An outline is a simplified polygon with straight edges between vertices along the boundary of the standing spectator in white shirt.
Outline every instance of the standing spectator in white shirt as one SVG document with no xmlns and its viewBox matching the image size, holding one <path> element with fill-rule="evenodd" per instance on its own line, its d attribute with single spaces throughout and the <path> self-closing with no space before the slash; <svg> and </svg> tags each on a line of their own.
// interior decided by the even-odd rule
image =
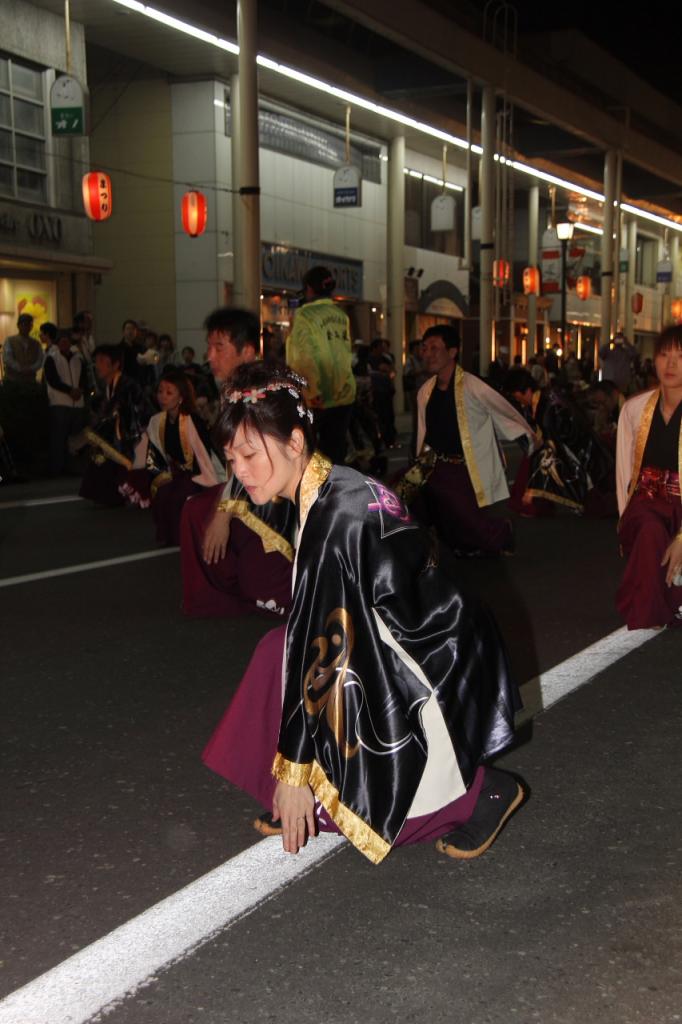
<svg viewBox="0 0 682 1024">
<path fill-rule="evenodd" d="M 50 437 L 49 442 L 49 469 L 52 476 L 62 474 L 66 466 L 68 437 L 83 428 L 84 404 L 84 395 L 87 384 L 86 364 L 70 330 L 58 331 L 53 324 L 44 324 L 42 332 L 54 338 L 45 358 L 44 370 L 49 406 Z"/>
</svg>

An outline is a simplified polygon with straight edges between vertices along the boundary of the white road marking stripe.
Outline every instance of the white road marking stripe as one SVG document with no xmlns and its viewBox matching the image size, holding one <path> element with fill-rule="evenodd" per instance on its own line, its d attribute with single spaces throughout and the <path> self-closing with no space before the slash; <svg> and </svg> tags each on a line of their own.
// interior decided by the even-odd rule
<svg viewBox="0 0 682 1024">
<path fill-rule="evenodd" d="M 0 1001 L 0 1024 L 84 1024 L 98 1012 L 138 990 L 164 967 L 185 957 L 343 847 L 345 839 L 323 833 L 295 858 L 282 852 L 279 837 L 265 839 L 153 907 Z M 657 634 L 656 630 L 629 631 L 623 627 L 520 687 L 526 708 L 518 717 L 519 723 L 548 708 Z"/>
<path fill-rule="evenodd" d="M 17 508 L 30 507 L 45 506 L 85 500 L 78 495 L 64 495 L 37 499 L 28 499 L 4 502 L 0 502 L 0 511 Z"/>
<path fill-rule="evenodd" d="M 0 588 L 23 584 L 45 579 L 73 574 L 153 558 L 179 552 L 179 547 L 166 547 L 124 556 L 74 565 L 56 569 L 0 579 Z"/>
<path fill-rule="evenodd" d="M 517 725 L 527 721 L 588 682 L 598 674 L 649 640 L 658 635 L 659 631 L 654 629 L 629 630 L 622 627 L 557 665 L 522 685 L 520 689 L 524 707 L 517 717 Z"/>
<path fill-rule="evenodd" d="M 0 1004 L 0 1024 L 83 1024 L 106 1007 L 133 993 L 163 967 L 184 958 L 227 927 L 254 910 L 257 906 L 340 850 L 347 842 L 337 835 L 321 834 L 296 856 L 284 854 L 279 836 L 265 839 L 144 912 L 5 998 Z"/>
</svg>

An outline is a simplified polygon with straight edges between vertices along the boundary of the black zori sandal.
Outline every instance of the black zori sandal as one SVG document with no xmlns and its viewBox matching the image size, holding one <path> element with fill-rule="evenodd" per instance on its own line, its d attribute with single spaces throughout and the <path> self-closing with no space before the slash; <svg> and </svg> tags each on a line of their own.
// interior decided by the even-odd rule
<svg viewBox="0 0 682 1024">
<path fill-rule="evenodd" d="M 494 769 L 486 768 L 484 781 L 475 808 L 469 821 L 450 833 L 437 840 L 436 847 L 438 851 L 456 859 L 473 859 L 483 854 L 492 844 L 505 823 L 525 799 L 524 789 L 513 775 Z"/>
</svg>

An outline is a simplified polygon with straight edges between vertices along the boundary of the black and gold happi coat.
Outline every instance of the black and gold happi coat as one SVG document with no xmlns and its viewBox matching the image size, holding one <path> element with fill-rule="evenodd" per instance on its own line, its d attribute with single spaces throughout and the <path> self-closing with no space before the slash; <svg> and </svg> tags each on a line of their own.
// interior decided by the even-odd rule
<svg viewBox="0 0 682 1024">
<path fill-rule="evenodd" d="M 531 455 L 527 492 L 531 498 L 541 498 L 561 505 L 579 514 L 583 512 L 588 493 L 593 487 L 613 489 L 614 460 L 590 426 L 581 410 L 571 400 L 555 388 L 543 393 L 536 392 L 539 398 L 532 412 L 533 419 L 526 415 L 543 443 Z"/>
<path fill-rule="evenodd" d="M 101 394 L 93 405 L 93 420 L 84 433 L 91 446 L 91 458 L 96 464 L 108 459 L 123 466 L 128 470 L 132 469 L 135 450 L 153 410 L 136 382 L 124 376 L 120 376 L 110 397 Z"/>
<path fill-rule="evenodd" d="M 465 792 L 480 762 L 503 750 L 512 740 L 514 711 L 520 706 L 496 623 L 484 606 L 462 591 L 435 565 L 430 536 L 413 522 L 403 503 L 379 482 L 315 455 L 304 474 L 299 497 L 301 523 L 296 561 L 294 595 L 287 636 L 282 724 L 273 775 L 294 785 L 308 784 L 343 833 L 375 863 L 387 854 L 407 818 L 437 810 Z"/>
</svg>

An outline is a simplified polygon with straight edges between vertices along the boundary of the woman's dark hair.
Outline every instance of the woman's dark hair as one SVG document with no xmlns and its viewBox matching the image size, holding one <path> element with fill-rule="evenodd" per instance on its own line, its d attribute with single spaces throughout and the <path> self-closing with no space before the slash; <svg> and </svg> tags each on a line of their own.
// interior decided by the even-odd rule
<svg viewBox="0 0 682 1024">
<path fill-rule="evenodd" d="M 316 445 L 312 419 L 302 392 L 307 382 L 288 368 L 257 361 L 240 365 L 222 391 L 221 396 L 222 409 L 214 432 L 216 442 L 222 449 L 231 443 L 240 425 L 246 430 L 254 430 L 264 442 L 266 437 L 272 437 L 282 444 L 287 444 L 295 427 L 303 432 L 306 450 L 311 453 Z M 257 396 L 257 401 L 247 400 L 251 395 Z"/>
<path fill-rule="evenodd" d="M 44 322 L 40 327 L 40 331 L 45 334 L 49 338 L 51 342 L 55 342 L 57 338 L 58 334 L 58 328 L 54 323 L 50 322 Z"/>
<path fill-rule="evenodd" d="M 523 392 L 530 388 L 531 392 L 537 390 L 537 386 L 531 374 L 522 368 L 515 368 L 507 372 L 503 384 L 504 391 L 508 394 L 513 394 L 516 392 Z"/>
<path fill-rule="evenodd" d="M 178 389 L 182 400 L 182 413 L 197 414 L 196 403 L 196 397 L 194 388 L 188 376 L 180 368 L 168 368 L 163 371 L 158 383 L 159 385 L 163 382 L 170 383 Z"/>
<path fill-rule="evenodd" d="M 675 348 L 682 349 L 682 324 L 675 324 L 665 327 L 658 336 L 654 344 L 654 356 L 658 356 L 662 352 Z"/>
</svg>

